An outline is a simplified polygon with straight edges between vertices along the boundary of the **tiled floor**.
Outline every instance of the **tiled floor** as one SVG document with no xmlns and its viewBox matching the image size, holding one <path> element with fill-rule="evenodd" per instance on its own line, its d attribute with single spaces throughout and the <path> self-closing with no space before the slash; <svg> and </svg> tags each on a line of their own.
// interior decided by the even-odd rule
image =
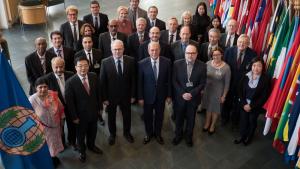
<svg viewBox="0 0 300 169">
<path fill-rule="evenodd" d="M 67 149 L 59 155 L 62 162 L 61 169 L 163 169 L 216 169 L 220 168 L 225 169 L 284 169 L 290 167 L 283 162 L 283 156 L 279 154 L 271 147 L 273 136 L 262 136 L 262 129 L 264 122 L 263 116 L 259 121 L 258 130 L 253 144 L 247 147 L 240 145 L 233 145 L 233 139 L 239 134 L 234 132 L 228 127 L 224 127 L 218 126 L 217 131 L 214 135 L 209 136 L 201 131 L 204 120 L 204 115 L 197 115 L 196 120 L 196 125 L 194 131 L 194 147 L 189 148 L 183 143 L 177 146 L 172 146 L 171 141 L 173 137 L 174 126 L 170 119 L 169 111 L 166 111 L 163 129 L 163 134 L 166 144 L 162 146 L 154 141 L 147 145 L 142 145 L 142 140 L 144 136 L 144 127 L 143 123 L 140 119 L 141 109 L 135 106 L 132 111 L 132 133 L 136 140 L 134 144 L 128 144 L 121 134 L 122 126 L 121 114 L 118 114 L 118 134 L 116 145 L 110 147 L 107 142 L 108 134 L 107 124 L 105 127 L 99 127 L 96 144 L 104 150 L 104 155 L 95 155 L 89 152 L 87 162 L 83 165 L 78 159 L 78 154 L 71 149 Z M 60 24 L 65 22 L 65 15 L 63 5 L 60 5 L 50 8 L 47 29 L 44 25 L 36 26 L 26 26 L 24 32 L 21 32 L 18 24 L 8 30 L 4 30 L 4 34 L 8 41 L 12 58 L 13 67 L 26 92 L 28 92 L 28 85 L 25 73 L 24 58 L 34 50 L 34 39 L 39 36 L 48 37 L 48 33 L 55 29 L 59 29 Z M 189 9 L 193 14 L 198 1 L 192 0 L 141 0 L 141 7 L 146 8 L 150 5 L 157 5 L 159 9 L 159 18 L 166 20 L 171 16 L 175 16 L 179 19 L 182 12 Z M 102 12 L 107 13 L 110 19 L 116 16 L 116 8 L 120 5 L 127 5 L 130 0 L 100 0 Z M 79 14 L 80 18 L 89 12 L 88 6 L 89 0 L 66 0 L 67 5 L 72 4 L 78 6 L 80 10 Z"/>
</svg>

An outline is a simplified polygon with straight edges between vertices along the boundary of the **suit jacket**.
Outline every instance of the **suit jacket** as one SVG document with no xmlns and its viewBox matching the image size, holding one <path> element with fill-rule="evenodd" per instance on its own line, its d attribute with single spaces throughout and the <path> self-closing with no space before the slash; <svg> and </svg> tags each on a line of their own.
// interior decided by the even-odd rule
<svg viewBox="0 0 300 169">
<path fill-rule="evenodd" d="M 122 77 L 119 76 L 116 68 L 115 63 L 113 56 L 111 56 L 102 60 L 101 68 L 100 73 L 100 80 L 102 92 L 102 100 L 104 101 L 108 100 L 110 103 L 117 104 L 120 102 L 130 103 L 130 99 L 135 97 L 136 86 L 135 75 L 136 77 L 134 59 L 128 56 L 124 55 L 123 58 L 123 73 Z"/>
<path fill-rule="evenodd" d="M 270 93 L 271 85 L 271 80 L 268 75 L 263 73 L 260 77 L 259 81 L 256 88 L 253 96 L 251 100 L 250 106 L 253 111 L 258 110 L 262 108 L 264 104 L 267 100 Z M 247 104 L 246 97 L 247 88 L 249 80 L 248 76 L 244 75 L 241 80 L 239 84 L 238 91 L 240 92 L 238 92 L 240 103 L 242 107 Z"/>
<path fill-rule="evenodd" d="M 208 56 L 208 52 L 209 42 L 205 42 L 207 43 L 203 43 L 200 45 L 199 54 L 200 57 L 199 58 L 202 62 L 206 63 L 207 61 L 211 60 L 211 56 Z M 225 48 L 221 45 L 219 44 L 218 44 L 219 47 L 223 49 Z"/>
<path fill-rule="evenodd" d="M 98 117 L 98 113 L 100 112 L 100 104 L 101 102 L 100 97 L 100 93 L 99 82 L 96 74 L 92 72 L 87 73 L 88 78 L 90 91 L 90 96 L 87 92 L 80 78 L 77 74 L 74 75 L 66 81 L 65 99 L 71 116 L 72 121 L 78 118 L 79 118 L 80 122 L 81 123 L 92 122 L 97 121 Z"/>
<path fill-rule="evenodd" d="M 136 61 L 138 60 L 138 56 L 140 44 L 139 40 L 138 33 L 134 33 L 128 37 L 128 41 L 127 43 L 128 47 L 128 51 L 127 51 L 129 55 L 129 56 L 133 57 Z M 150 40 L 149 39 L 148 32 L 144 32 L 144 41 Z"/>
<path fill-rule="evenodd" d="M 220 44 L 224 47 L 227 48 L 226 45 L 226 43 L 227 33 L 222 33 L 221 36 L 220 40 Z M 237 40 L 239 36 L 238 34 L 235 34 L 233 45 L 234 46 L 238 45 L 237 44 Z M 232 47 L 231 45 L 230 47 Z"/>
<path fill-rule="evenodd" d="M 144 59 L 139 62 L 138 77 L 138 99 L 140 100 L 144 100 L 145 105 L 146 104 L 153 104 L 156 102 L 160 102 L 158 103 L 165 102 L 165 101 L 167 97 L 171 97 L 171 64 L 170 60 L 162 56 L 158 58 L 160 59 L 159 60 L 158 78 L 156 82 L 155 78 L 150 57 Z"/>
<path fill-rule="evenodd" d="M 172 58 L 172 55 L 171 50 L 169 45 L 163 42 L 159 41 L 161 51 L 160 49 L 160 56 L 163 56 L 170 59 Z M 139 61 L 145 58 L 149 57 L 148 49 L 148 45 L 150 42 L 150 40 L 145 41 L 143 44 L 140 45 L 139 50 L 139 57 L 138 61 Z"/>
<path fill-rule="evenodd" d="M 72 48 L 63 47 L 63 55 L 65 63 L 65 70 L 75 72 L 74 61 L 74 52 Z M 48 52 L 54 54 L 52 55 L 56 55 L 55 49 L 52 47 L 47 50 Z"/>
<path fill-rule="evenodd" d="M 58 92 L 58 96 L 60 100 L 64 106 L 65 108 L 65 113 L 66 111 L 66 103 L 61 91 L 55 75 L 52 71 L 51 73 L 46 74 L 44 77 L 47 79 L 48 83 L 48 88 L 51 90 L 56 91 Z M 75 74 L 74 73 L 69 71 L 65 71 L 64 74 L 64 78 L 65 82 L 71 77 Z"/>
<path fill-rule="evenodd" d="M 160 37 L 160 41 L 165 42 L 163 43 L 169 44 L 169 30 L 163 30 L 162 32 L 161 30 Z M 180 40 L 179 31 L 176 32 L 176 37 L 174 37 L 174 39 L 175 41 Z"/>
<path fill-rule="evenodd" d="M 98 28 L 95 28 L 95 33 L 96 37 L 99 37 L 100 34 L 108 31 L 108 16 L 106 14 L 100 13 L 99 14 L 100 23 Z M 92 14 L 88 14 L 83 17 L 83 21 L 92 25 L 93 26 L 94 26 L 94 22 Z M 97 47 L 96 45 L 95 47 Z"/>
<path fill-rule="evenodd" d="M 184 59 L 185 57 L 185 51 L 183 51 L 182 46 L 181 40 L 179 40 L 175 42 L 171 45 L 172 56 L 173 56 L 172 60 L 173 62 L 180 59 Z M 190 39 L 188 44 L 192 44 L 195 45 L 198 49 L 198 43 L 195 41 L 191 40 Z M 198 54 L 197 59 L 199 59 L 199 55 Z"/>
<path fill-rule="evenodd" d="M 35 81 L 40 77 L 44 75 L 43 69 L 38 55 L 37 56 L 37 52 L 36 51 L 32 53 L 25 58 L 25 63 L 27 78 L 30 84 L 30 88 L 29 95 L 30 95 L 34 94 L 35 90 Z M 53 57 L 57 57 L 51 53 L 46 51 L 45 55 L 46 73 L 46 74 L 52 72 L 51 61 Z"/>
<path fill-rule="evenodd" d="M 155 26 L 159 28 L 161 30 L 159 31 L 166 30 L 166 26 L 165 22 L 157 18 L 155 22 Z M 149 32 L 152 26 L 151 25 L 149 18 L 145 19 L 147 20 L 147 23 L 145 31 Z"/>
<path fill-rule="evenodd" d="M 187 92 L 191 94 L 193 99 L 189 102 L 191 102 L 193 106 L 197 106 L 200 102 L 201 100 L 201 90 L 203 90 L 206 84 L 207 71 L 206 64 L 198 60 L 195 60 L 190 79 L 190 83 L 191 81 L 193 85 L 192 87 L 187 87 L 188 80 L 187 73 L 187 64 L 185 59 L 182 59 L 175 61 L 173 67 L 173 76 L 172 80 L 174 91 L 174 97 L 177 105 L 182 105 L 186 102 L 182 97 L 183 94 Z"/>
<path fill-rule="evenodd" d="M 238 50 L 237 46 L 232 47 L 227 49 L 226 50 L 224 54 L 224 61 L 230 66 L 231 72 L 231 76 L 230 91 L 236 91 L 239 80 L 242 78 L 245 73 L 249 72 L 251 68 L 250 63 L 251 65 L 251 60 L 256 57 L 256 54 L 252 49 L 248 48 L 246 49 L 243 60 L 240 67 L 238 69 L 237 64 L 237 54 Z"/>
<path fill-rule="evenodd" d="M 68 22 L 63 23 L 60 28 L 60 32 L 62 33 L 63 37 L 63 45 L 66 47 L 72 48 L 74 51 L 78 51 L 79 49 L 80 44 L 77 42 L 78 43 L 74 43 L 73 33 L 71 27 L 70 22 L 66 21 Z M 78 41 L 82 36 L 80 34 L 80 30 L 81 26 L 85 23 L 83 21 L 79 20 L 78 21 L 78 28 L 80 29 L 76 30 L 79 35 Z"/>
<path fill-rule="evenodd" d="M 93 47 L 92 52 L 93 57 L 92 62 L 94 64 L 89 67 L 89 72 L 93 72 L 97 74 L 98 75 L 99 75 L 101 62 L 102 58 L 102 54 L 101 50 L 97 49 L 94 49 Z M 75 58 L 80 57 L 78 56 L 83 56 L 88 57 L 85 52 L 84 49 L 79 51 L 75 54 Z"/>
<path fill-rule="evenodd" d="M 128 10 L 128 18 L 131 22 L 132 24 L 133 22 L 133 28 L 136 29 L 136 20 L 134 20 L 133 10 L 129 7 Z M 138 7 L 137 9 L 137 13 L 138 13 L 135 19 L 137 19 L 141 17 L 145 18 L 146 20 L 147 18 L 147 12 L 144 10 Z"/>
<path fill-rule="evenodd" d="M 100 49 L 103 53 L 103 58 L 106 58 L 112 55 L 111 48 L 111 41 L 110 32 L 104 32 L 106 33 L 101 33 L 99 37 L 99 44 L 98 49 Z M 117 35 L 117 39 L 118 39 L 122 41 L 123 41 L 125 50 L 124 53 L 127 53 L 127 36 L 124 34 L 120 32 L 118 32 Z"/>
</svg>

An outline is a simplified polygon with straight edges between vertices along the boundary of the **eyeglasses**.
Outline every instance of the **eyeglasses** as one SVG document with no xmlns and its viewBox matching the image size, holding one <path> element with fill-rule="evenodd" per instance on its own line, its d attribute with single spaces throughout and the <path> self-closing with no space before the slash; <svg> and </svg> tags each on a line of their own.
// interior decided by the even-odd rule
<svg viewBox="0 0 300 169">
<path fill-rule="evenodd" d="M 185 52 L 185 54 L 190 55 L 194 55 L 198 53 L 194 52 Z"/>
<path fill-rule="evenodd" d="M 118 27 L 118 25 L 109 25 L 109 27 Z"/>
</svg>

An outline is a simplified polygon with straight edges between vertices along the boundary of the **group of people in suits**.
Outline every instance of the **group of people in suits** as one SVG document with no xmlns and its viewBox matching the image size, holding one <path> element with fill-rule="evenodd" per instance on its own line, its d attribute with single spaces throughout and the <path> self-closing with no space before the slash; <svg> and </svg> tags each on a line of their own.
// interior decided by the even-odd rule
<svg viewBox="0 0 300 169">
<path fill-rule="evenodd" d="M 193 146 L 193 131 L 195 124 L 195 117 L 199 104 L 205 99 L 210 99 L 202 108 L 208 110 L 205 124 L 203 128 L 204 132 L 214 133 L 217 117 L 221 114 L 223 125 L 232 118 L 233 124 L 238 125 L 240 111 L 242 127 L 240 139 L 234 140 L 237 144 L 242 142 L 248 144 L 252 138 L 256 127 L 257 113 L 268 94 L 267 92 L 255 92 L 255 90 L 262 90 L 268 88 L 268 83 L 262 70 L 251 61 L 257 56 L 250 46 L 250 38 L 246 34 L 237 35 L 237 22 L 233 19 L 229 20 L 226 28 L 227 32 L 222 34 L 218 28 L 213 28 L 207 31 L 208 42 L 203 41 L 208 18 L 205 3 L 200 2 L 197 6 L 195 15 L 192 16 L 190 12 L 184 12 L 181 26 L 175 17 L 170 18 L 167 23 L 168 31 L 164 21 L 157 19 L 158 10 L 157 6 L 150 6 L 147 12 L 139 7 L 139 0 L 130 0 L 130 7 L 125 9 L 122 7 L 117 11 L 131 23 L 133 33 L 128 36 L 119 30 L 121 18 L 109 20 L 106 14 L 100 13 L 100 5 L 98 1 L 94 0 L 90 2 L 91 13 L 83 17 L 83 21 L 77 20 L 78 10 L 73 4 L 66 9 L 67 22 L 62 24 L 60 30 L 51 32 L 50 37 L 53 47 L 47 50 L 46 38 L 38 37 L 35 42 L 36 51 L 26 57 L 25 62 L 27 75 L 30 86 L 30 95 L 35 93 L 35 82 L 40 78 L 47 79 L 48 90 L 56 90 L 64 108 L 68 131 L 67 142 L 80 152 L 79 160 L 86 162 L 86 148 L 97 154 L 103 154 L 102 150 L 95 145 L 98 119 L 105 126 L 101 113 L 104 108 L 108 115 L 108 127 L 110 135 L 108 139 L 109 145 L 114 145 L 116 141 L 116 118 L 117 106 L 121 110 L 123 118 L 123 136 L 130 143 L 135 142 L 131 132 L 131 104 L 137 103 L 143 107 L 143 118 L 145 126 L 145 136 L 142 143 L 147 144 L 154 138 L 160 145 L 165 143 L 162 134 L 162 127 L 165 107 L 165 103 L 173 103 L 173 118 L 175 125 L 175 136 L 171 143 L 178 145 L 184 137 L 187 146 Z M 79 34 L 82 25 L 90 25 L 94 33 L 90 34 Z M 65 137 L 62 132 L 62 144 L 66 144 Z M 254 82 L 259 84 L 252 86 L 246 84 Z M 210 97 L 210 90 L 215 90 L 214 94 Z M 254 104 L 260 96 L 264 98 Z M 222 85 L 214 84 L 210 83 L 222 83 Z M 248 112 L 255 112 L 253 116 Z M 242 98 L 247 102 L 241 102 Z M 240 79 L 244 79 L 242 84 Z"/>
</svg>

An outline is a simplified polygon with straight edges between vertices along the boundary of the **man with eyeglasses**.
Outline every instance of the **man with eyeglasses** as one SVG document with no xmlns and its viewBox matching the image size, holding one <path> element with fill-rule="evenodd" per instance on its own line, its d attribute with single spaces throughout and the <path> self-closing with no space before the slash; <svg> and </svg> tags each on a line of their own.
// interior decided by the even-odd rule
<svg viewBox="0 0 300 169">
<path fill-rule="evenodd" d="M 133 143 L 134 139 L 130 132 L 131 128 L 131 105 L 135 100 L 136 85 L 135 76 L 136 76 L 135 69 L 135 63 L 133 58 L 128 56 L 124 55 L 124 45 L 122 41 L 118 39 L 112 42 L 111 47 L 112 56 L 109 57 L 102 60 L 102 63 L 100 73 L 100 83 L 102 90 L 102 96 L 103 104 L 106 105 L 106 110 L 108 114 L 108 126 L 110 134 L 108 141 L 109 145 L 114 145 L 116 137 L 116 115 L 117 107 L 118 105 L 122 113 L 123 121 L 123 134 L 125 138 L 129 143 Z"/>
<path fill-rule="evenodd" d="M 66 47 L 72 48 L 76 53 L 80 48 L 79 39 L 81 38 L 80 31 L 81 26 L 85 23 L 82 21 L 77 19 L 78 15 L 78 9 L 76 6 L 72 5 L 71 5 L 66 8 L 66 13 L 68 21 L 64 23 L 60 26 L 60 32 L 62 33 L 63 39 L 63 45 Z"/>
<path fill-rule="evenodd" d="M 124 46 L 126 50 L 127 44 L 127 37 L 124 33 L 118 32 L 118 21 L 115 19 L 113 19 L 109 21 L 108 26 L 108 30 L 110 31 L 100 34 L 99 39 L 99 44 L 98 48 L 103 52 L 103 58 L 106 58 L 112 55 L 111 49 L 111 45 L 113 41 L 117 40 L 117 39 L 122 41 L 124 45 Z M 126 51 L 125 52 L 126 54 Z"/>
<path fill-rule="evenodd" d="M 185 54 L 185 58 L 175 61 L 173 67 L 173 77 L 172 81 L 174 90 L 174 99 L 173 103 L 175 106 L 174 110 L 176 115 L 175 124 L 175 136 L 172 142 L 174 145 L 178 145 L 181 141 L 184 136 L 188 147 L 193 147 L 193 140 L 192 140 L 195 121 L 195 116 L 197 107 L 201 100 L 201 90 L 203 90 L 205 86 L 207 73 L 206 64 L 196 59 L 198 54 L 197 47 L 191 44 L 186 47 Z M 186 127 L 183 133 L 184 120 L 186 119 Z"/>
</svg>

